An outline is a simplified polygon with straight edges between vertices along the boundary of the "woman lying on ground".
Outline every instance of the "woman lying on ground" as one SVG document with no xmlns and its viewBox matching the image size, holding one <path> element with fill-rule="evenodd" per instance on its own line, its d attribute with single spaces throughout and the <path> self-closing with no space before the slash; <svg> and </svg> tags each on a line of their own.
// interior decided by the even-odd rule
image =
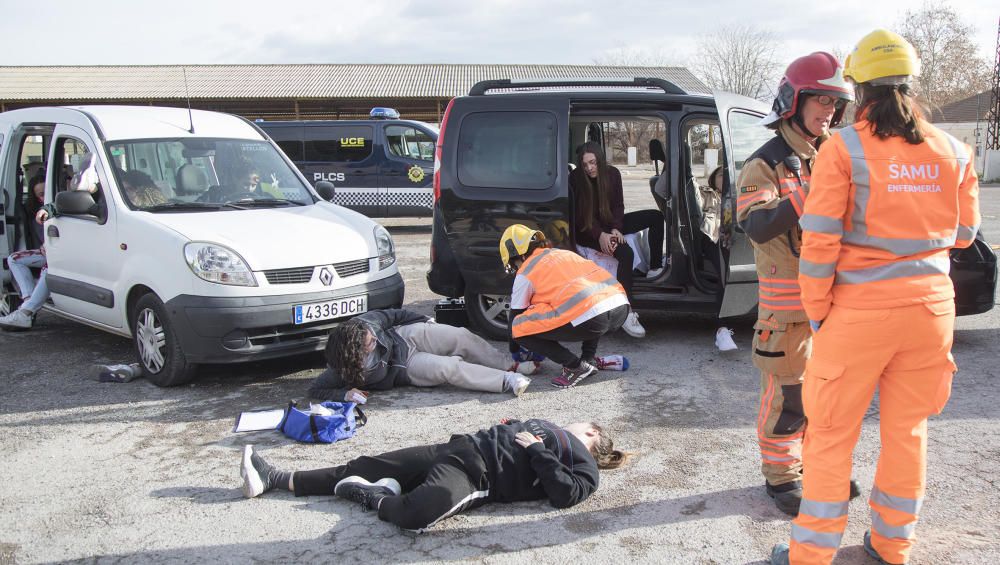
<svg viewBox="0 0 1000 565">
<path fill-rule="evenodd" d="M 625 463 L 626 455 L 614 448 L 612 439 L 595 423 L 574 423 L 561 428 L 547 421 L 534 419 L 523 421 L 505 419 L 500 424 L 473 434 L 456 434 L 445 444 L 413 447 L 374 456 L 363 456 L 339 466 L 308 471 L 286 472 L 272 467 L 249 445 L 245 447 L 241 467 L 244 496 L 253 498 L 273 489 L 288 490 L 297 496 L 334 495 L 358 502 L 367 510 L 377 510 L 378 518 L 408 530 L 423 531 L 445 518 L 490 502 L 510 502 L 548 499 L 555 508 L 568 508 L 581 502 L 598 488 L 598 469 L 614 469 Z"/>
<path fill-rule="evenodd" d="M 428 317 L 405 309 L 387 309 L 368 312 L 351 319 L 331 331 L 325 351 L 328 369 L 320 374 L 309 389 L 309 396 L 315 399 L 364 402 L 369 390 L 386 390 L 407 385 L 426 387 L 448 384 L 465 389 L 489 392 L 510 392 L 519 397 L 531 382 L 522 374 L 531 374 L 538 369 L 536 365 L 515 363 L 509 354 L 498 351 L 483 339 L 466 329 L 437 323 Z"/>
</svg>

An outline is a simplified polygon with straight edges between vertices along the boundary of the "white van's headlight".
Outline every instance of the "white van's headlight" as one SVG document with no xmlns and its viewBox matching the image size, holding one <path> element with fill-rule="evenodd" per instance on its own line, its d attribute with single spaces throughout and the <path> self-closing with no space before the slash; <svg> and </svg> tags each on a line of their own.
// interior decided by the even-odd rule
<svg viewBox="0 0 1000 565">
<path fill-rule="evenodd" d="M 379 271 L 392 265 L 395 261 L 394 245 L 391 236 L 386 228 L 380 225 L 376 225 L 374 229 L 374 235 L 377 246 L 378 255 Z"/>
<path fill-rule="evenodd" d="M 235 251 L 220 245 L 202 242 L 193 242 L 187 244 L 184 249 L 185 258 L 189 266 L 196 276 L 204 280 L 215 283 L 240 286 L 257 286 L 254 276 L 246 262 Z"/>
</svg>

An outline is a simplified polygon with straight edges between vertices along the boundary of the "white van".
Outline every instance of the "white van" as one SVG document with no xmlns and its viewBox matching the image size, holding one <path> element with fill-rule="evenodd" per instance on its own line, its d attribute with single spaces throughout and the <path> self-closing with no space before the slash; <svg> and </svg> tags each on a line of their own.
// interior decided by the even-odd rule
<svg viewBox="0 0 1000 565">
<path fill-rule="evenodd" d="M 329 330 L 345 319 L 367 310 L 402 306 L 405 285 L 396 267 L 393 241 L 386 229 L 364 216 L 331 203 L 332 187 L 320 182 L 315 191 L 281 151 L 254 123 L 231 115 L 174 108 L 95 106 L 89 107 L 24 109 L 0 113 L 0 185 L 3 193 L 0 253 L 4 258 L 2 311 L 15 307 L 20 295 L 14 290 L 6 257 L 29 244 L 32 219 L 26 215 L 28 172 L 46 171 L 45 203 L 54 203 L 59 215 L 45 221 L 44 234 L 50 294 L 47 311 L 131 339 L 150 381 L 165 387 L 190 381 L 196 364 L 257 360 L 323 349 Z"/>
</svg>

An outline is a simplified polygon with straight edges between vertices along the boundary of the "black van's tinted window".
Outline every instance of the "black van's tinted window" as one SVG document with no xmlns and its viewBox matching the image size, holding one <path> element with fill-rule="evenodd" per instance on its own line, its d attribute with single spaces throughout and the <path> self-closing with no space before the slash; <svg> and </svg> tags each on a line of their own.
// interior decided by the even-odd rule
<svg viewBox="0 0 1000 565">
<path fill-rule="evenodd" d="M 545 189 L 552 186 L 557 176 L 557 121 L 553 114 L 546 112 L 481 112 L 469 114 L 462 122 L 459 134 L 458 167 L 459 182 L 464 186 L 528 189 Z"/>
<path fill-rule="evenodd" d="M 364 160 L 371 155 L 373 143 L 373 128 L 369 126 L 323 126 L 319 127 L 305 127 L 303 137 L 305 141 L 305 161 L 355 162 Z"/>
</svg>

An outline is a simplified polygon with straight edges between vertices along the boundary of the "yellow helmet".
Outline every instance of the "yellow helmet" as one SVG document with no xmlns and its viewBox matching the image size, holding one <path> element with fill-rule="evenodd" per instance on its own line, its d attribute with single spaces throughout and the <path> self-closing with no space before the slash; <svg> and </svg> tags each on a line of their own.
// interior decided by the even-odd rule
<svg viewBox="0 0 1000 565">
<path fill-rule="evenodd" d="M 531 243 L 545 241 L 545 236 L 543 232 L 529 228 L 521 224 L 515 224 L 508 227 L 501 236 L 499 247 L 500 255 L 505 268 L 508 272 L 512 270 L 510 262 L 513 258 L 519 257 L 527 254 Z"/>
<path fill-rule="evenodd" d="M 898 34 L 882 29 L 877 29 L 861 39 L 853 51 L 846 59 L 843 73 L 844 77 L 852 80 L 855 84 L 870 83 L 876 85 L 896 85 L 910 82 L 911 78 L 920 74 L 920 61 L 915 49 L 908 41 Z"/>
</svg>

